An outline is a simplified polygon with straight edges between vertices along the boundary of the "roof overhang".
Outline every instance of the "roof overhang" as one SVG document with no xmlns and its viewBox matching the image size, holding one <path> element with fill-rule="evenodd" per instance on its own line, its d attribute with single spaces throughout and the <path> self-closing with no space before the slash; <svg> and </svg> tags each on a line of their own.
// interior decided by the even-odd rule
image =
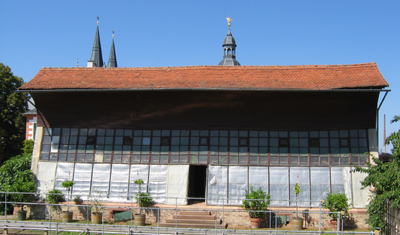
<svg viewBox="0 0 400 235">
<path fill-rule="evenodd" d="M 242 92 L 248 91 L 252 91 L 275 92 L 390 92 L 390 89 L 378 89 L 374 88 L 368 89 L 369 88 L 334 89 L 327 90 L 307 89 L 251 89 L 229 88 L 146 88 L 142 89 L 31 89 L 21 90 L 19 89 L 15 92 L 24 93 L 44 93 L 49 92 L 47 93 L 58 92 L 116 92 L 139 91 L 244 91 Z"/>
</svg>

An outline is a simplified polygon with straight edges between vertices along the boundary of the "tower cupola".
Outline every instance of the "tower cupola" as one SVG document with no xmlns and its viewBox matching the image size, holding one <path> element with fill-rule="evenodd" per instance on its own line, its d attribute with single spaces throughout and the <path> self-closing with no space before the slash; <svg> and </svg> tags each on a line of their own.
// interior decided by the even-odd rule
<svg viewBox="0 0 400 235">
<path fill-rule="evenodd" d="M 240 64 L 236 59 L 236 48 L 237 46 L 234 37 L 233 37 L 230 29 L 231 23 L 231 18 L 227 17 L 228 25 L 229 28 L 228 33 L 224 40 L 222 47 L 223 47 L 223 58 L 219 64 L 217 65 L 228 66 L 240 66 Z"/>
</svg>

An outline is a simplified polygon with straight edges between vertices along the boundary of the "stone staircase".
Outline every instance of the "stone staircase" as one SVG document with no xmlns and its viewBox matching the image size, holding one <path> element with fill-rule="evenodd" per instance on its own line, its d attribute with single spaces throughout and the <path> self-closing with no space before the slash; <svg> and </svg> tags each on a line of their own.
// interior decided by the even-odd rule
<svg viewBox="0 0 400 235">
<path fill-rule="evenodd" d="M 211 229 L 215 228 L 217 225 L 217 228 L 222 228 L 222 221 L 217 219 L 217 222 L 215 216 L 211 215 L 211 213 L 206 211 L 180 211 L 178 215 L 174 215 L 172 219 L 168 219 L 167 218 L 166 223 L 160 223 L 161 228 L 162 227 L 174 227 L 176 226 L 180 228 L 192 228 Z"/>
</svg>

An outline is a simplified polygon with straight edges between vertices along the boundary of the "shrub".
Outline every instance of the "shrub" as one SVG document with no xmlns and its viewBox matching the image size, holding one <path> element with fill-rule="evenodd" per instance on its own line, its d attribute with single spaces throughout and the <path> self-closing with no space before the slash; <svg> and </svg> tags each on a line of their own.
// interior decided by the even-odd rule
<svg viewBox="0 0 400 235">
<path fill-rule="evenodd" d="M 337 212 L 342 212 L 343 210 L 346 216 L 347 214 L 350 206 L 348 202 L 348 199 L 345 193 L 333 192 L 335 193 L 328 193 L 328 195 L 326 201 L 325 208 L 329 209 L 331 213 L 329 215 L 333 220 L 337 220 L 338 214 L 337 216 Z"/>
<path fill-rule="evenodd" d="M 49 191 L 46 197 L 46 201 L 50 204 L 56 204 L 60 202 L 64 201 L 64 197 L 61 191 L 59 190 L 54 189 L 50 191 Z"/>
<path fill-rule="evenodd" d="M 153 204 L 154 204 L 154 202 L 152 198 L 149 193 L 145 192 L 141 192 L 141 185 L 144 183 L 142 179 L 136 179 L 138 180 L 134 180 L 134 183 L 138 185 L 138 193 L 136 193 L 135 199 L 136 199 L 139 206 L 140 207 L 147 207 Z"/>
<path fill-rule="evenodd" d="M 268 208 L 268 207 L 270 203 L 270 194 L 268 194 L 260 188 L 258 190 L 254 190 L 252 184 L 250 187 L 250 193 L 246 188 L 245 190 L 246 194 L 245 195 L 246 200 L 243 200 L 242 205 L 241 207 L 245 208 L 248 212 L 250 217 L 253 218 L 264 218 L 266 214 L 265 212 L 249 212 L 252 211 L 263 211 Z"/>
</svg>

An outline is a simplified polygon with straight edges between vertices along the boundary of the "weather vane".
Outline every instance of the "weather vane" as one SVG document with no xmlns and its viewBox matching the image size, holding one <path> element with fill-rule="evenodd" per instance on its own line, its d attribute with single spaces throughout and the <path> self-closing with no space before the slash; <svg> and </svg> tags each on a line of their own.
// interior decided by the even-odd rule
<svg viewBox="0 0 400 235">
<path fill-rule="evenodd" d="M 231 27 L 231 23 L 232 19 L 228 16 L 226 19 L 228 23 L 228 27 L 230 28 Z"/>
<path fill-rule="evenodd" d="M 112 38 L 114 38 L 114 29 L 112 32 Z"/>
<path fill-rule="evenodd" d="M 99 16 L 97 16 L 97 26 L 99 23 Z"/>
</svg>

